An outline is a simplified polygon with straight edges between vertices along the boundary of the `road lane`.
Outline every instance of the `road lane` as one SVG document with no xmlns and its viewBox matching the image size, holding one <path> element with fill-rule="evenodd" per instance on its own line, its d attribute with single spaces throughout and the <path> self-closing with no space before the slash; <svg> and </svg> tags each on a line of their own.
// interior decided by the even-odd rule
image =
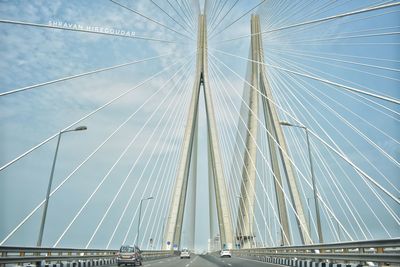
<svg viewBox="0 0 400 267">
<path fill-rule="evenodd" d="M 145 267 L 149 266 L 154 267 L 203 267 L 214 267 L 219 266 L 198 255 L 193 255 L 193 253 L 190 259 L 180 259 L 180 257 L 174 257 L 170 258 L 151 261 L 143 262 L 143 264 Z"/>
<path fill-rule="evenodd" d="M 157 260 L 142 262 L 145 267 L 149 266 L 154 267 L 216 267 L 247 267 L 245 266 L 254 267 L 280 267 L 280 265 L 262 262 L 257 261 L 243 258 L 236 257 L 228 258 L 221 258 L 216 256 L 208 255 L 195 255 L 193 253 L 190 259 L 180 259 L 180 257 L 176 257 L 166 258 Z"/>
<path fill-rule="evenodd" d="M 253 267 L 281 267 L 281 265 L 272 264 L 248 259 L 236 257 L 234 256 L 231 258 L 221 258 L 216 256 L 210 255 L 206 255 L 201 257 L 215 264 L 215 266 L 232 267 L 242 267 L 246 266 Z"/>
</svg>

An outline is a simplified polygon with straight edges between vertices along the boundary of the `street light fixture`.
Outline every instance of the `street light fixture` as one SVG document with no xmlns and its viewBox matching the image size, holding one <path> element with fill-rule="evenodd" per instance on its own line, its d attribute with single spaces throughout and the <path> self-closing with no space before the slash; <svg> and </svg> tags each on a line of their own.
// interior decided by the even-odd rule
<svg viewBox="0 0 400 267">
<path fill-rule="evenodd" d="M 316 213 L 317 227 L 319 242 L 321 245 L 323 242 L 323 238 L 321 224 L 320 218 L 319 205 L 317 195 L 317 190 L 315 182 L 315 178 L 313 164 L 312 158 L 311 149 L 309 138 L 308 128 L 306 126 L 302 125 L 297 125 L 284 121 L 280 122 L 281 126 L 286 126 L 300 128 L 305 130 L 306 136 L 307 144 L 309 159 L 310 168 L 312 184 L 313 188 L 314 201 Z"/>
<path fill-rule="evenodd" d="M 80 126 L 72 130 L 68 130 L 71 131 L 78 131 L 87 130 L 87 127 L 85 126 Z"/>
<path fill-rule="evenodd" d="M 141 219 L 141 215 L 142 205 L 143 201 L 148 200 L 154 199 L 154 197 L 150 196 L 152 197 L 150 197 L 143 199 L 140 200 L 139 213 L 139 217 L 137 231 L 137 236 L 136 240 L 138 247 L 139 245 L 140 229 Z"/>
<path fill-rule="evenodd" d="M 48 205 L 50 194 L 53 178 L 55 167 L 61 136 L 63 133 L 75 131 L 80 131 L 87 130 L 87 126 L 80 126 L 73 129 L 61 131 L 59 132 L 58 137 L 55 153 L 52 165 L 51 173 L 50 175 L 48 187 L 47 189 L 43 212 L 41 222 L 39 234 L 37 242 L 37 246 L 41 248 L 44 229 L 47 213 Z"/>
</svg>

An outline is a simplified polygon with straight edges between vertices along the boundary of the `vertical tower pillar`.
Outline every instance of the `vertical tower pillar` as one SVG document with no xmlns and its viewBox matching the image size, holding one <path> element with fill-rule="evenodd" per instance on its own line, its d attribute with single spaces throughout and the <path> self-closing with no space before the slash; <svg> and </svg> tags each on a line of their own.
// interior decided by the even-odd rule
<svg viewBox="0 0 400 267">
<path fill-rule="evenodd" d="M 292 244 L 289 228 L 289 224 L 285 197 L 283 189 L 282 176 L 283 171 L 289 188 L 290 200 L 293 204 L 297 217 L 296 218 L 302 243 L 307 244 L 312 243 L 308 230 L 301 199 L 292 165 L 288 157 L 286 143 L 277 112 L 273 103 L 273 95 L 266 76 L 265 66 L 261 63 L 264 62 L 262 40 L 260 25 L 259 16 L 253 15 L 251 19 L 251 46 L 252 68 L 250 95 L 249 112 L 247 125 L 248 129 L 242 176 L 241 194 L 236 233 L 244 248 L 251 247 L 254 238 L 253 231 L 254 203 L 255 198 L 256 150 L 258 103 L 258 91 L 267 97 L 261 97 L 261 99 L 266 127 L 269 133 L 267 133 L 271 164 L 274 177 L 274 184 L 276 195 L 279 217 L 281 228 L 281 245 L 288 245 Z"/>
<path fill-rule="evenodd" d="M 187 188 L 193 145 L 195 128 L 198 121 L 198 115 L 199 97 L 200 89 L 203 88 L 204 92 L 207 122 L 207 131 L 209 143 L 209 150 L 215 195 L 220 236 L 221 243 L 221 247 L 231 248 L 233 243 L 233 238 L 232 223 L 226 185 L 223 170 L 219 147 L 219 143 L 213 105 L 211 92 L 209 84 L 208 75 L 207 38 L 206 19 L 204 15 L 200 15 L 198 25 L 197 61 L 196 66 L 196 73 L 191 102 L 190 104 L 178 170 L 173 191 L 173 194 L 166 226 L 163 249 L 171 249 L 176 247 L 180 247 L 184 208 L 186 200 Z"/>
<path fill-rule="evenodd" d="M 236 233 L 240 242 L 241 248 L 250 248 L 254 241 L 253 229 L 255 192 L 257 144 L 256 143 L 258 127 L 257 117 L 259 108 L 258 107 L 259 101 L 258 92 L 260 89 L 260 77 L 259 64 L 257 63 L 259 56 L 259 49 L 257 49 L 257 39 L 252 34 L 251 43 L 251 56 L 254 61 L 251 64 L 251 84 L 248 104 L 250 111 L 248 112 L 247 125 L 246 148 L 244 154 L 242 174 L 241 192 L 240 194 Z M 251 33 L 253 34 L 256 29 L 255 20 L 251 19 Z"/>
<path fill-rule="evenodd" d="M 196 212 L 196 195 L 197 185 L 196 187 L 197 181 L 197 165 L 198 143 L 198 124 L 196 124 L 194 137 L 193 152 L 191 166 L 191 174 L 189 178 L 189 182 L 188 186 L 189 194 L 188 198 L 189 198 L 190 207 L 186 211 L 188 214 L 188 219 L 187 221 L 188 225 L 186 226 L 188 239 L 187 248 L 191 250 L 195 250 L 195 228 L 196 222 L 195 218 Z"/>
</svg>

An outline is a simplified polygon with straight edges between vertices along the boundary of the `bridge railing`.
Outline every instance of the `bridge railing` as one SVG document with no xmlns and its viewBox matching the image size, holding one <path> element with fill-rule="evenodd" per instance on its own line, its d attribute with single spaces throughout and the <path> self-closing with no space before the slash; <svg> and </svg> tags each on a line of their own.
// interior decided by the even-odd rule
<svg viewBox="0 0 400 267">
<path fill-rule="evenodd" d="M 368 262 L 372 262 L 381 265 L 395 263 L 400 263 L 400 239 L 395 239 L 362 241 L 311 245 L 297 246 L 286 246 L 266 248 L 256 248 L 232 250 L 233 255 L 249 257 L 257 260 L 266 261 L 281 259 L 301 261 L 301 260 L 314 262 L 349 263 L 355 263 L 364 265 Z"/>
<path fill-rule="evenodd" d="M 19 264 L 17 265 L 29 264 L 42 266 L 46 265 L 54 267 L 84 267 L 99 266 L 108 264 L 112 264 L 116 262 L 118 250 L 90 249 L 60 248 L 29 247 L 0 246 L 0 266 L 4 266 L 7 264 Z M 161 251 L 153 250 L 149 250 L 141 252 L 144 260 L 151 260 L 153 259 L 169 257 L 174 255 L 174 251 L 159 250 Z"/>
</svg>

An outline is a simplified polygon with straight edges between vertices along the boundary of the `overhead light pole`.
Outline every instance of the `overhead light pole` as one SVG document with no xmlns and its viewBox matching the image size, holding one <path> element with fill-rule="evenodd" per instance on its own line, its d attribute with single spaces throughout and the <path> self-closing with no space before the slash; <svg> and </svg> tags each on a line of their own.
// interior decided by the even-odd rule
<svg viewBox="0 0 400 267">
<path fill-rule="evenodd" d="M 311 212 L 310 203 L 310 199 L 312 199 L 312 197 L 307 197 L 308 213 L 308 227 L 309 225 L 308 229 L 311 237 Z"/>
<path fill-rule="evenodd" d="M 322 244 L 323 242 L 323 237 L 320 218 L 319 205 L 317 194 L 317 190 L 316 186 L 315 179 L 313 164 L 311 149 L 309 138 L 309 134 L 308 129 L 306 126 L 300 125 L 291 124 L 291 123 L 284 121 L 283 121 L 279 123 L 283 126 L 294 127 L 304 129 L 306 134 L 307 147 L 308 151 L 309 160 L 311 177 L 313 189 L 314 201 L 316 213 L 317 228 L 318 234 L 319 243 Z"/>
<path fill-rule="evenodd" d="M 150 196 L 152 197 L 145 198 L 140 200 L 139 213 L 139 217 L 137 231 L 137 236 L 136 240 L 138 247 L 139 245 L 140 229 L 141 219 L 141 215 L 142 205 L 143 201 L 148 200 L 154 199 L 154 197 Z"/>
<path fill-rule="evenodd" d="M 43 212 L 42 216 L 37 244 L 38 247 L 41 247 L 44 229 L 47 213 L 49 199 L 52 185 L 53 178 L 56 162 L 61 136 L 63 133 L 75 131 L 80 131 L 87 130 L 87 126 L 80 126 L 76 128 L 69 130 L 60 131 L 58 135 L 58 138 L 55 152 L 50 176 L 47 190 L 46 195 Z"/>
</svg>

